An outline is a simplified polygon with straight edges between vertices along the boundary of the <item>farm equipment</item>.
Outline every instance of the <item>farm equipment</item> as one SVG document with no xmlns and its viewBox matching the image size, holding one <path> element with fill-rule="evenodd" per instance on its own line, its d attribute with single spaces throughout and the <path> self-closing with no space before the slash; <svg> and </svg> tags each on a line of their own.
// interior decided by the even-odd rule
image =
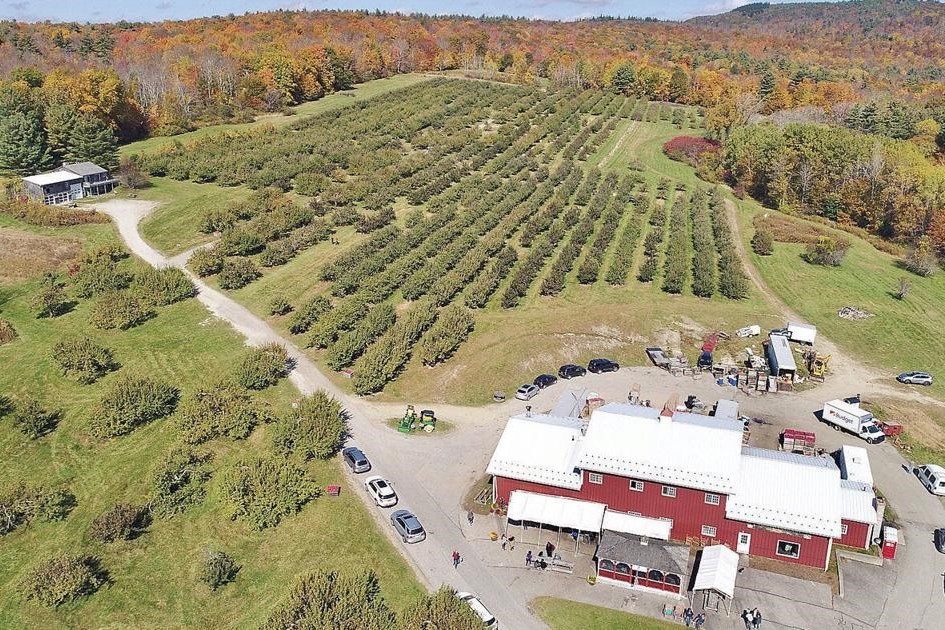
<svg viewBox="0 0 945 630">
<path fill-rule="evenodd" d="M 781 449 L 786 452 L 811 456 L 815 454 L 815 450 L 816 438 L 815 433 L 788 428 L 783 430 L 780 434 L 779 441 Z"/>
<path fill-rule="evenodd" d="M 420 411 L 420 428 L 425 432 L 430 433 L 435 430 L 437 420 L 434 411 L 429 409 Z"/>
<path fill-rule="evenodd" d="M 409 433 L 416 428 L 418 417 L 414 409 L 413 405 L 407 405 L 406 411 L 398 426 L 398 431 L 405 433 Z"/>
<path fill-rule="evenodd" d="M 832 357 L 831 355 L 822 355 L 813 350 L 810 350 L 804 353 L 804 357 L 811 378 L 823 382 L 825 378 L 829 363 Z"/>
<path fill-rule="evenodd" d="M 885 435 L 888 437 L 896 437 L 900 435 L 903 431 L 903 427 L 900 423 L 889 421 L 880 421 L 880 427 Z"/>
</svg>

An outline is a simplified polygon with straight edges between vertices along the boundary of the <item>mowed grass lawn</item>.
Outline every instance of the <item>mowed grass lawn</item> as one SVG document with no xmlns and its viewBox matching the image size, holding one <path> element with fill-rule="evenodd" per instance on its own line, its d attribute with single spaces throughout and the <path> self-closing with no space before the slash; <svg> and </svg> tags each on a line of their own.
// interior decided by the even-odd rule
<svg viewBox="0 0 945 630">
<path fill-rule="evenodd" d="M 887 370 L 891 381 L 902 370 L 927 370 L 945 378 L 945 272 L 940 270 L 928 278 L 919 277 L 901 268 L 896 257 L 877 250 L 867 242 L 845 232 L 836 232 L 837 236 L 851 240 L 852 246 L 840 267 L 824 267 L 810 264 L 803 260 L 804 245 L 776 243 L 774 255 L 765 257 L 749 254 L 768 286 L 793 309 L 818 327 L 819 331 L 860 360 Z M 760 209 L 755 204 L 742 203 L 742 234 L 747 244 L 754 232 L 750 219 L 758 212 L 774 212 Z M 837 317 L 837 310 L 845 306 L 857 307 L 873 313 L 874 317 L 860 321 L 848 321 Z M 913 287 L 904 301 L 895 299 L 893 290 L 904 276 Z M 931 388 L 920 388 L 925 393 L 930 392 L 940 397 L 945 393 L 945 379 L 939 378 Z"/>
<path fill-rule="evenodd" d="M 404 74 L 386 78 L 373 80 L 355 86 L 351 89 L 329 95 L 317 100 L 304 103 L 290 108 L 292 115 L 274 114 L 264 114 L 259 116 L 252 122 L 245 123 L 213 125 L 175 136 L 164 136 L 154 137 L 131 143 L 120 147 L 120 155 L 131 155 L 156 151 L 179 142 L 183 144 L 226 131 L 240 131 L 269 125 L 278 127 L 290 124 L 303 116 L 314 115 L 350 105 L 393 90 L 409 86 L 433 78 L 423 74 Z"/>
<path fill-rule="evenodd" d="M 160 309 L 157 317 L 127 332 L 99 331 L 88 325 L 88 304 L 82 301 L 74 311 L 53 320 L 36 320 L 29 305 L 36 282 L 0 285 L 0 315 L 14 323 L 20 338 L 0 347 L 0 394 L 15 397 L 29 392 L 65 413 L 54 433 L 35 441 L 24 438 L 8 419 L 0 419 L 0 489 L 17 482 L 68 486 L 79 504 L 63 522 L 35 522 L 0 538 L 0 628 L 202 627 L 211 628 L 257 628 L 274 605 L 289 591 L 297 574 L 319 568 L 350 569 L 372 568 L 379 576 L 383 595 L 399 610 L 422 591 L 407 564 L 378 529 L 347 480 L 338 459 L 308 465 L 319 485 L 342 483 L 341 497 L 320 497 L 275 528 L 259 533 L 227 517 L 220 495 L 220 474 L 240 458 L 269 449 L 269 428 L 261 427 L 246 441 L 212 443 L 208 448 L 214 456 L 206 501 L 173 518 L 157 521 L 136 540 L 105 545 L 90 540 L 87 533 L 91 520 L 118 502 L 145 503 L 154 463 L 177 441 L 173 418 L 162 419 L 110 442 L 91 439 L 84 427 L 103 391 L 121 374 L 146 374 L 179 386 L 185 399 L 201 384 L 228 373 L 245 350 L 241 338 L 224 323 L 214 319 L 195 299 Z M 112 583 L 87 599 L 52 610 L 21 600 L 17 586 L 31 567 L 44 558 L 59 552 L 90 553 L 100 556 Z M 122 368 L 92 385 L 81 386 L 60 375 L 52 357 L 52 347 L 60 338 L 88 334 L 112 349 Z M 195 566 L 207 549 L 225 549 L 242 567 L 235 582 L 214 593 L 196 582 Z M 258 395 L 277 413 L 283 413 L 298 395 L 287 381 Z M 72 237 L 82 233 L 97 242 L 115 241 L 111 225 L 60 231 Z"/>
<path fill-rule="evenodd" d="M 539 617 L 554 630 L 662 630 L 679 629 L 681 625 L 634 614 L 566 600 L 549 597 L 538 597 L 529 604 Z"/>
</svg>

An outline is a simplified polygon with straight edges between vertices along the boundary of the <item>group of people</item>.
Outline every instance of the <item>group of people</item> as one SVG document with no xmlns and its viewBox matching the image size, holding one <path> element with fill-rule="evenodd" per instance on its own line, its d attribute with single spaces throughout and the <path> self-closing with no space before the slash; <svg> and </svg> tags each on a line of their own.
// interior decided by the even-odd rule
<svg viewBox="0 0 945 630">
<path fill-rule="evenodd" d="M 751 609 L 753 610 L 744 609 L 741 617 L 745 624 L 746 630 L 760 630 L 762 623 L 762 615 L 758 608 Z"/>
<path fill-rule="evenodd" d="M 705 617 L 704 613 L 695 614 L 691 607 L 687 607 L 683 614 L 683 620 L 687 628 L 688 627 L 693 627 L 700 630 L 705 624 Z"/>
</svg>

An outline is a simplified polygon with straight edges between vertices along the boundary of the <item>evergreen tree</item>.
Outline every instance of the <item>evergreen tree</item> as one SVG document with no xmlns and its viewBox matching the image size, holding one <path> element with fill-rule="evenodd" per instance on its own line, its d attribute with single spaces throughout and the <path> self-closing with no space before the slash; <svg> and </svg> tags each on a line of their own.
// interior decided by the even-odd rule
<svg viewBox="0 0 945 630">
<path fill-rule="evenodd" d="M 71 144 L 71 136 L 78 120 L 78 113 L 72 108 L 66 105 L 53 105 L 47 110 L 45 118 L 45 128 L 49 153 L 55 164 L 59 164 L 63 162 Z"/>
<path fill-rule="evenodd" d="M 69 138 L 69 145 L 64 158 L 70 162 L 90 161 L 106 169 L 114 168 L 117 164 L 117 143 L 114 133 L 103 122 L 91 115 L 81 115 L 77 117 L 75 125 Z"/>
<path fill-rule="evenodd" d="M 766 100 L 769 98 L 776 88 L 776 78 L 770 69 L 763 74 L 759 82 L 758 92 L 761 97 Z"/>
<path fill-rule="evenodd" d="M 676 65 L 671 76 L 669 86 L 669 96 L 671 101 L 676 102 L 684 102 L 689 92 L 689 78 L 685 71 L 680 67 Z"/>
<path fill-rule="evenodd" d="M 34 174 L 43 170 L 50 165 L 50 156 L 47 148 L 45 135 L 39 118 L 33 115 L 17 112 L 3 117 L 0 121 L 0 171 L 5 170 L 24 175 Z"/>
<path fill-rule="evenodd" d="M 624 94 L 629 94 L 632 90 L 635 84 L 636 78 L 636 73 L 634 68 L 630 63 L 625 63 L 616 69 L 612 82 L 612 85 L 614 89 Z"/>
</svg>

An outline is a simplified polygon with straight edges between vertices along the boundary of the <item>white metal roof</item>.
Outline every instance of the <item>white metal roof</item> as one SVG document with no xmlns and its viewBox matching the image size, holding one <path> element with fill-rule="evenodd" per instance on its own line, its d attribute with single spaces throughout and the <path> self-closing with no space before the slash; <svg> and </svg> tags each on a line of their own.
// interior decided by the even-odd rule
<svg viewBox="0 0 945 630">
<path fill-rule="evenodd" d="M 867 523 L 871 524 L 877 522 L 877 513 L 875 503 L 875 494 L 871 485 L 857 481 L 841 480 L 840 485 L 840 504 L 841 518 L 861 523 Z"/>
<path fill-rule="evenodd" d="M 798 532 L 831 537 L 840 537 L 841 522 L 840 472 L 833 461 L 823 457 L 812 457 L 746 446 L 742 451 L 740 475 L 737 492 L 726 500 L 726 518 Z"/>
<path fill-rule="evenodd" d="M 575 472 L 582 439 L 582 422 L 573 418 L 561 418 L 544 415 L 519 415 L 509 419 L 487 469 L 488 474 L 525 481 L 541 483 L 577 490 L 581 488 L 583 478 L 581 473 Z"/>
<path fill-rule="evenodd" d="M 715 590 L 733 599 L 739 559 L 738 554 L 723 545 L 714 545 L 703 548 L 693 590 Z"/>
<path fill-rule="evenodd" d="M 857 446 L 843 445 L 840 450 L 840 463 L 841 473 L 843 478 L 851 481 L 855 481 L 867 484 L 871 487 L 874 485 L 868 454 L 865 448 Z"/>
<path fill-rule="evenodd" d="M 586 532 L 600 532 L 606 508 L 604 504 L 548 495 L 538 494 L 514 489 L 510 495 L 507 516 L 512 520 L 523 520 L 561 527 L 566 527 Z"/>
<path fill-rule="evenodd" d="M 71 181 L 77 181 L 82 179 L 82 176 L 69 172 L 60 170 L 31 176 L 23 177 L 23 180 L 36 185 L 43 186 Z"/>
<path fill-rule="evenodd" d="M 825 408 L 829 406 L 837 409 L 845 413 L 858 418 L 869 418 L 874 417 L 872 413 L 856 404 L 848 403 L 840 399 L 835 399 L 825 403 Z"/>
<path fill-rule="evenodd" d="M 736 401 L 727 399 L 718 399 L 713 416 L 717 418 L 732 420 L 738 420 L 738 415 L 739 405 Z"/>
<path fill-rule="evenodd" d="M 796 371 L 796 365 L 792 351 L 787 337 L 783 335 L 771 334 L 769 337 L 769 346 L 774 354 L 777 362 L 777 366 L 779 370 Z"/>
<path fill-rule="evenodd" d="M 550 412 L 550 415 L 565 418 L 579 418 L 590 394 L 586 388 L 581 389 L 569 390 L 561 394 L 558 400 Z"/>
<path fill-rule="evenodd" d="M 632 534 L 663 540 L 669 540 L 673 521 L 662 519 L 656 519 L 634 514 L 613 511 L 608 508 L 603 517 L 602 529 L 616 532 Z"/>
<path fill-rule="evenodd" d="M 728 494 L 735 490 L 739 474 L 739 459 L 743 428 L 739 422 L 677 411 L 671 418 L 660 417 L 660 411 L 654 408 L 625 404 L 606 404 L 593 412 L 583 443 L 578 464 L 583 469 Z"/>
</svg>

